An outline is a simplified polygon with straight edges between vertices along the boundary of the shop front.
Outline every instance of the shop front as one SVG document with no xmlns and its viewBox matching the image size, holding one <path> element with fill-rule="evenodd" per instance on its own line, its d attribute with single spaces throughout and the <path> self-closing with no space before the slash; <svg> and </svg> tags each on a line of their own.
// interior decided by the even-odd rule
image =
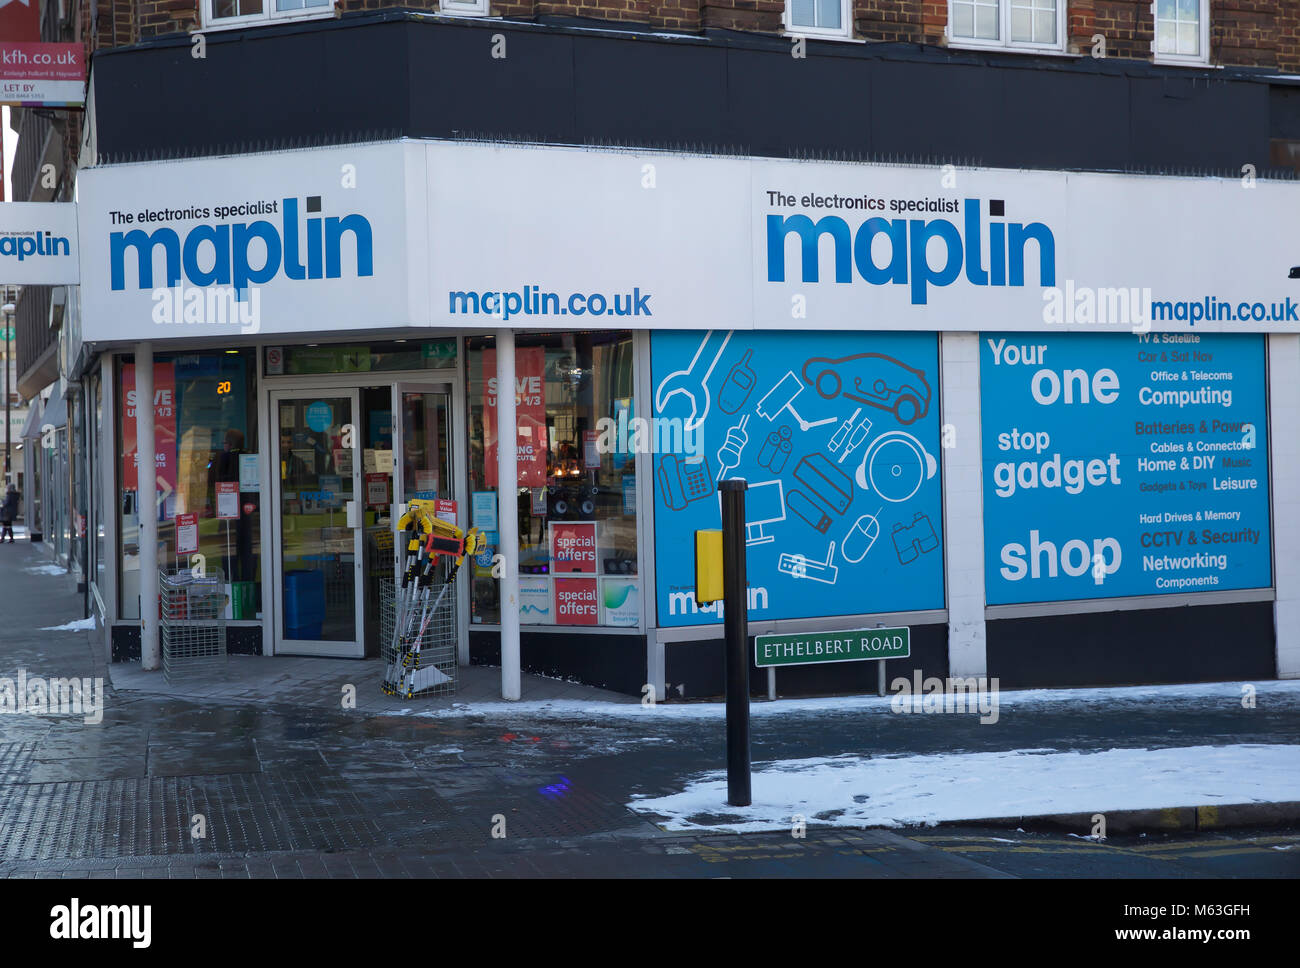
<svg viewBox="0 0 1300 968">
<path fill-rule="evenodd" d="M 95 452 L 103 492 L 120 495 L 94 569 L 116 659 L 138 654 L 142 559 L 178 570 L 201 560 L 223 576 L 234 652 L 362 658 L 378 654 L 380 582 L 393 573 L 395 522 L 411 499 L 441 500 L 443 513 L 487 536 L 456 589 L 460 661 L 499 664 L 517 627 L 521 668 L 636 694 L 692 698 L 721 692 L 721 609 L 694 601 L 691 533 L 719 525 L 718 481 L 744 477 L 751 633 L 911 626 L 913 653 L 889 674 L 1000 675 L 1005 686 L 1296 675 L 1297 538 L 1291 493 L 1276 493 L 1300 468 L 1296 445 L 1271 433 L 1300 383 L 1294 286 L 1283 255 L 1210 244 L 1242 230 L 1288 240 L 1286 184 L 1242 189 L 1213 180 L 977 170 L 941 170 L 406 140 L 386 144 L 82 170 L 79 197 L 83 337 L 99 355 Z M 754 677 L 756 691 L 789 694 L 875 690 L 874 668 L 828 663 Z M 153 367 L 155 486 L 141 490 L 136 447 L 136 354 L 148 350 Z M 513 373 L 513 431 L 499 420 L 500 372 Z M 511 480 L 501 479 L 501 433 L 515 438 Z M 154 530 L 157 550 L 142 557 L 141 531 Z"/>
</svg>

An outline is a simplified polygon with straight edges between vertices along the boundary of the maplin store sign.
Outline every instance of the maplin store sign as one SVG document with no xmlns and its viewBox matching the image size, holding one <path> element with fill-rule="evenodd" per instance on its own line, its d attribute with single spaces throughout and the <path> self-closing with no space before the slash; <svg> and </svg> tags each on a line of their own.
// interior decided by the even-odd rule
<svg viewBox="0 0 1300 968">
<path fill-rule="evenodd" d="M 1300 332 L 1300 282 L 1288 276 L 1300 258 L 1300 228 L 1290 216 L 1298 190 L 1293 183 L 1077 173 L 919 168 L 405 141 L 390 144 L 84 169 L 79 177 L 81 277 L 86 340 L 133 340 L 192 334 L 158 325 L 206 322 L 205 297 L 222 292 L 243 310 L 255 305 L 259 332 L 281 334 L 391 327 L 901 330 Z M 3 281 L 73 282 L 77 233 L 26 215 L 5 218 L 14 240 L 0 243 Z"/>
<path fill-rule="evenodd" d="M 0 283 L 12 285 L 23 284 L 67 285 L 79 282 L 78 257 L 78 231 L 76 205 L 72 203 L 11 203 L 0 204 Z"/>
</svg>

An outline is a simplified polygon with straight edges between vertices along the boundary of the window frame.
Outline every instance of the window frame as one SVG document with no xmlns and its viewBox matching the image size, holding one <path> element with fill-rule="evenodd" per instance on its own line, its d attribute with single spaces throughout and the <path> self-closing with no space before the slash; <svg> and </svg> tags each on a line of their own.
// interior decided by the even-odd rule
<svg viewBox="0 0 1300 968">
<path fill-rule="evenodd" d="M 1011 36 L 1011 0 L 997 0 L 1000 40 L 956 36 L 953 31 L 955 22 L 954 7 L 956 0 L 947 0 L 948 19 L 944 29 L 944 34 L 950 47 L 1006 51 L 1025 51 L 1039 53 L 1063 53 L 1066 49 L 1066 24 L 1068 9 L 1067 0 L 1054 0 L 1056 11 L 1056 38 L 1053 43 L 1044 44 L 1027 41 L 1012 41 Z"/>
<path fill-rule="evenodd" d="M 1159 0 L 1152 0 L 1150 7 L 1153 35 L 1151 41 L 1151 50 L 1153 63 L 1172 65 L 1207 66 L 1210 62 L 1209 52 L 1210 42 L 1210 0 L 1198 0 L 1198 28 L 1200 54 L 1194 55 L 1170 53 L 1163 53 L 1158 50 L 1157 36 L 1160 19 L 1158 13 Z"/>
<path fill-rule="evenodd" d="M 439 0 L 438 12 L 442 14 L 471 17 L 491 17 L 490 6 L 490 0 Z"/>
<path fill-rule="evenodd" d="M 841 9 L 841 28 L 827 28 L 797 25 L 793 21 L 792 0 L 786 0 L 783 7 L 783 20 L 784 30 L 787 35 L 805 37 L 814 39 L 853 40 L 852 0 L 839 0 Z"/>
<path fill-rule="evenodd" d="M 336 14 L 336 0 L 327 0 L 327 5 L 286 11 L 276 11 L 275 6 L 276 0 L 263 0 L 264 8 L 260 13 L 229 17 L 215 18 L 212 13 L 213 0 L 200 0 L 201 30 L 211 30 L 266 25 L 291 21 L 333 18 Z"/>
</svg>

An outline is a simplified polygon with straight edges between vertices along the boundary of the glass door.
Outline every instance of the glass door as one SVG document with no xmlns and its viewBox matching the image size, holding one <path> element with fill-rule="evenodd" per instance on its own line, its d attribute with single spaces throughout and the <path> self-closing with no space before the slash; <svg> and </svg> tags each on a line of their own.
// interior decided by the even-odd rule
<svg viewBox="0 0 1300 968">
<path fill-rule="evenodd" d="M 397 388 L 400 435 L 399 450 L 401 470 L 395 501 L 404 504 L 415 499 L 439 499 L 450 500 L 453 496 L 453 483 L 450 456 L 450 421 L 451 395 L 446 387 L 429 387 L 400 384 Z"/>
<path fill-rule="evenodd" d="M 439 499 L 450 502 L 455 494 L 451 457 L 451 394 L 448 386 L 398 383 L 394 388 L 395 473 L 394 478 L 394 527 L 410 501 Z M 443 506 L 440 516 L 459 522 L 464 520 L 452 503 Z"/>
<path fill-rule="evenodd" d="M 276 653 L 361 658 L 364 654 L 362 590 L 362 531 L 360 437 L 356 424 L 359 407 L 359 391 L 331 389 L 318 391 L 284 391 L 272 393 L 274 501 L 277 511 L 275 559 L 278 606 L 275 633 Z"/>
</svg>

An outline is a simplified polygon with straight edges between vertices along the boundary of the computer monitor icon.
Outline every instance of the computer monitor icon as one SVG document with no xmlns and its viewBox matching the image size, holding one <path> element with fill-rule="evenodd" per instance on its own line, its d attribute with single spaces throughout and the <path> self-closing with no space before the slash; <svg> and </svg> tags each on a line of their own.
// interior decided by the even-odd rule
<svg viewBox="0 0 1300 968">
<path fill-rule="evenodd" d="M 766 544 L 775 541 L 774 537 L 763 532 L 764 525 L 784 521 L 786 516 L 782 481 L 780 479 L 750 485 L 745 493 L 746 546 Z"/>
</svg>

